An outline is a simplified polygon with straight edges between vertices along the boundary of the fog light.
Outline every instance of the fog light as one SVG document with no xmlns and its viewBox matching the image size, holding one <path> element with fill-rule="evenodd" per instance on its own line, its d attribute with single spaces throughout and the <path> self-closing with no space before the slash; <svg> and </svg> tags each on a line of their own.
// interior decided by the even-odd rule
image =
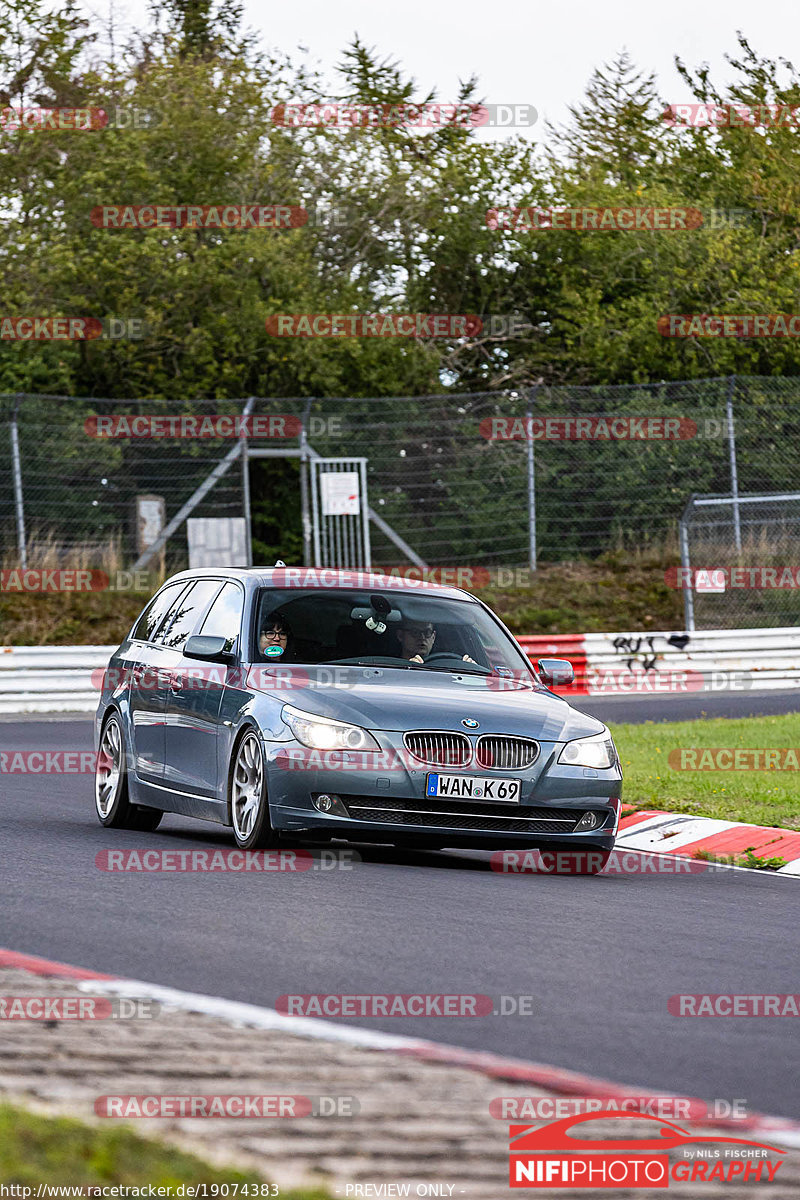
<svg viewBox="0 0 800 1200">
<path fill-rule="evenodd" d="M 340 798 L 335 795 L 321 794 L 312 797 L 312 803 L 315 808 L 322 813 L 331 814 L 347 817 L 348 813 Z"/>
<path fill-rule="evenodd" d="M 585 812 L 574 828 L 574 832 L 580 832 L 595 829 L 600 822 L 600 819 L 596 813 L 590 811 Z"/>
</svg>

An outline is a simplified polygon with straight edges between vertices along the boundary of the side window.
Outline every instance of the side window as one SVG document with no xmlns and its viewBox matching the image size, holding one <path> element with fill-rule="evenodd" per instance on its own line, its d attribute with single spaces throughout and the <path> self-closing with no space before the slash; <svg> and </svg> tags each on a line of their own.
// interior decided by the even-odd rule
<svg viewBox="0 0 800 1200">
<path fill-rule="evenodd" d="M 220 588 L 220 580 L 201 579 L 195 582 L 173 607 L 160 633 L 156 639 L 158 643 L 170 648 L 180 650 L 192 632 L 210 600 Z"/>
<path fill-rule="evenodd" d="M 177 599 L 179 594 L 186 586 L 186 581 L 184 580 L 169 585 L 154 597 L 147 606 L 138 621 L 131 636 L 137 640 L 150 641 L 164 616 L 172 603 Z"/>
<path fill-rule="evenodd" d="M 199 632 L 206 636 L 224 637 L 226 641 L 226 650 L 230 650 L 239 634 L 244 600 L 243 592 L 237 584 L 228 582 L 214 601 Z"/>
</svg>

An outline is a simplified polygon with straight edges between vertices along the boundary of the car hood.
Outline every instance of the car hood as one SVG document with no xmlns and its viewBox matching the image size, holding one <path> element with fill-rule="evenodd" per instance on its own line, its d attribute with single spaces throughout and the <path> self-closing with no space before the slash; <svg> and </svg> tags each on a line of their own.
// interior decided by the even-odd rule
<svg viewBox="0 0 800 1200">
<path fill-rule="evenodd" d="M 465 674 L 350 667 L 312 667 L 261 670 L 251 673 L 250 687 L 305 711 L 378 730 L 403 731 L 414 729 L 465 730 L 461 720 L 470 719 L 480 723 L 469 732 L 511 734 L 555 742 L 601 733 L 604 727 L 598 719 L 574 710 L 567 701 L 543 688 L 533 688 L 491 677 Z"/>
</svg>

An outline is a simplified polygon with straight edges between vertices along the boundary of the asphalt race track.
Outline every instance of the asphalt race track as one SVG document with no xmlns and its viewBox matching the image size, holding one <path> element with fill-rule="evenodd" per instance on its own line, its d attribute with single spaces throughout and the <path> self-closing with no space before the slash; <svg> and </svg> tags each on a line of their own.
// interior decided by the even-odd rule
<svg viewBox="0 0 800 1200">
<path fill-rule="evenodd" d="M 572 702 L 574 707 L 610 723 L 669 722 L 716 717 L 735 718 L 800 712 L 800 688 L 783 691 L 779 690 L 683 694 L 655 696 L 614 696 L 576 697 Z"/>
<path fill-rule="evenodd" d="M 272 1007 L 281 994 L 426 992 L 533 996 L 533 1016 L 356 1020 L 351 1023 L 551 1064 L 670 1094 L 744 1100 L 754 1110 L 800 1119 L 796 1027 L 790 1019 L 681 1018 L 668 1014 L 667 997 L 677 993 L 789 993 L 797 991 L 797 931 L 800 920 L 800 879 L 733 870 L 691 875 L 618 875 L 595 878 L 500 875 L 490 871 L 487 854 L 406 852 L 360 847 L 363 860 L 350 871 L 263 874 L 109 874 L 94 866 L 98 850 L 129 848 L 197 849 L 233 844 L 223 829 L 169 816 L 155 834 L 103 830 L 94 816 L 91 775 L 0 776 L 3 821 L 0 848 L 0 946 L 114 974 Z M 12 720 L 0 723 L 0 749 L 91 749 L 91 721 L 83 720 Z M 581 702 L 580 706 L 620 721 L 671 699 Z M 752 712 L 797 709 L 797 696 L 767 695 Z M 718 713 L 724 697 L 704 698 L 709 716 Z M 498 1092 L 522 1094 L 526 1088 L 498 1084 Z"/>
</svg>

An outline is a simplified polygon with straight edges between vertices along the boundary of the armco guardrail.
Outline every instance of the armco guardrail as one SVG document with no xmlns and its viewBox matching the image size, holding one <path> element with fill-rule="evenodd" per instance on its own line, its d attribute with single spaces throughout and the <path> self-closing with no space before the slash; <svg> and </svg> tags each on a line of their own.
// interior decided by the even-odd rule
<svg viewBox="0 0 800 1200">
<path fill-rule="evenodd" d="M 666 631 L 523 636 L 518 639 L 532 661 L 545 657 L 568 658 L 574 665 L 576 678 L 573 686 L 553 689 L 564 695 L 646 694 L 758 689 L 789 689 L 800 685 L 800 627 L 701 631 L 693 633 Z"/>
<path fill-rule="evenodd" d="M 96 710 L 99 697 L 96 680 L 92 678 L 93 671 L 106 666 L 116 646 L 85 646 L 67 647 L 39 646 L 35 647 L 0 647 L 0 713 L 87 712 Z"/>
<path fill-rule="evenodd" d="M 613 633 L 520 636 L 519 641 L 533 662 L 542 657 L 563 657 L 572 661 L 577 675 L 573 687 L 554 689 L 565 695 L 647 694 L 756 689 L 787 689 L 800 686 L 800 628 L 701 631 L 690 635 L 683 632 Z M 41 647 L 0 647 L 0 713 L 93 712 L 98 702 L 97 678 L 92 673 L 106 666 L 115 646 Z"/>
</svg>

